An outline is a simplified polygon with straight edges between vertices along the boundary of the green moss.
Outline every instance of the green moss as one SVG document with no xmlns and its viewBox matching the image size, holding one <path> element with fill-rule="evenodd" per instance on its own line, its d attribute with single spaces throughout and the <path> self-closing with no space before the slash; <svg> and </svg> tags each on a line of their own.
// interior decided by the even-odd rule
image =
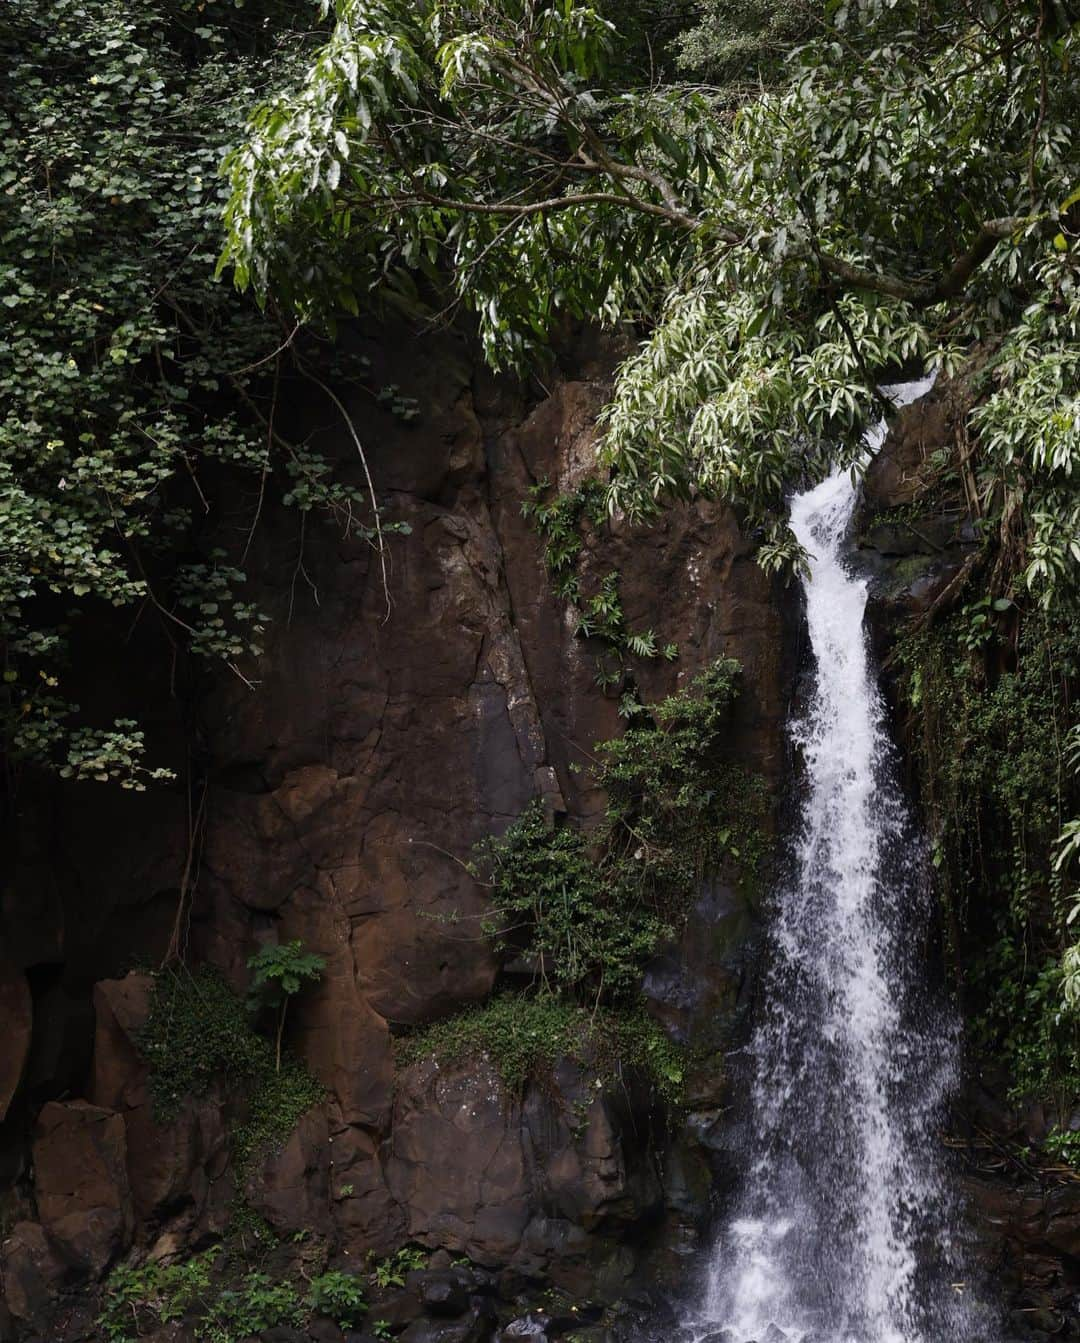
<svg viewBox="0 0 1080 1343">
<path fill-rule="evenodd" d="M 274 1063 L 269 1044 L 254 1031 L 246 1007 L 217 971 L 205 966 L 192 973 L 183 967 L 164 969 L 155 976 L 148 1017 L 138 1036 L 138 1048 L 150 1067 L 149 1088 L 156 1118 L 161 1122 L 172 1120 L 187 1097 L 204 1095 L 219 1076 L 245 1086 Z"/>
<path fill-rule="evenodd" d="M 303 1115 L 325 1097 L 322 1087 L 301 1064 L 287 1059 L 278 1071 L 267 1071 L 262 1074 L 248 1100 L 246 1116 L 243 1122 L 231 1130 L 231 1147 L 239 1178 L 243 1179 L 258 1156 L 282 1147 Z"/>
<path fill-rule="evenodd" d="M 502 995 L 483 1005 L 438 1022 L 395 1043 L 396 1061 L 401 1068 L 430 1058 L 449 1064 L 485 1057 L 493 1064 L 509 1089 L 519 1093 L 527 1081 L 547 1075 L 560 1057 L 571 1057 L 586 1067 L 601 1081 L 613 1081 L 625 1070 L 637 1071 L 648 1078 L 660 1096 L 669 1104 L 677 1104 L 681 1098 L 686 1055 L 643 1010 L 588 1009 L 545 994 L 537 997 Z"/>
<path fill-rule="evenodd" d="M 204 966 L 192 973 L 183 968 L 160 971 L 155 977 L 148 1018 L 138 1037 L 138 1046 L 150 1069 L 149 1086 L 155 1117 L 164 1124 L 174 1119 L 186 1097 L 204 1095 L 218 1078 L 227 1082 L 229 1099 L 243 1107 L 244 1119 L 229 1126 L 230 1145 L 239 1181 L 243 1179 L 258 1156 L 283 1145 L 303 1114 L 323 1098 L 322 1088 L 300 1063 L 287 1058 L 277 1070 L 273 1044 L 255 1031 L 249 1011 L 216 970 Z"/>
</svg>

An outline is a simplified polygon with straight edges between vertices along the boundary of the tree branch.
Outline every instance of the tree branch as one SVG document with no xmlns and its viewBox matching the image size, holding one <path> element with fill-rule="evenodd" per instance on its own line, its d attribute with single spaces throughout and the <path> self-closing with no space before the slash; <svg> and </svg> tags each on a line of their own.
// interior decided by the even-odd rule
<svg viewBox="0 0 1080 1343">
<path fill-rule="evenodd" d="M 412 198 L 388 198 L 386 203 L 399 207 L 424 204 L 470 213 L 503 216 L 524 216 L 550 213 L 580 205 L 595 204 L 616 204 L 664 219 L 687 231 L 696 231 L 703 226 L 703 219 L 631 195 L 612 192 L 585 192 L 553 197 L 541 201 L 519 204 L 508 202 L 490 203 L 456 200 L 422 192 Z M 722 234 L 725 241 L 737 242 L 742 240 L 735 234 L 724 230 Z"/>
<path fill-rule="evenodd" d="M 919 306 L 930 306 L 962 294 L 973 274 L 989 257 L 999 242 L 1032 222 L 1034 216 L 1010 216 L 984 222 L 970 248 L 954 261 L 953 265 L 936 281 L 922 284 L 910 282 L 891 274 L 871 271 L 822 252 L 817 255 L 823 270 L 852 286 L 867 289 L 901 299 Z"/>
</svg>

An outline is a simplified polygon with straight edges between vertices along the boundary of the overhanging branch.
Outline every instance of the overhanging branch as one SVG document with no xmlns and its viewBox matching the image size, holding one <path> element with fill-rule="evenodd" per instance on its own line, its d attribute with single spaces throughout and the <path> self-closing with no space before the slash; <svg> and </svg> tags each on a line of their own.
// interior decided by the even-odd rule
<svg viewBox="0 0 1080 1343">
<path fill-rule="evenodd" d="M 958 258 L 942 276 L 930 283 L 914 283 L 890 274 L 868 270 L 823 252 L 817 254 L 822 269 L 849 285 L 892 296 L 921 307 L 927 307 L 962 294 L 975 271 L 987 260 L 999 242 L 1033 222 L 1032 216 L 1010 216 L 984 222 L 970 248 Z"/>
</svg>

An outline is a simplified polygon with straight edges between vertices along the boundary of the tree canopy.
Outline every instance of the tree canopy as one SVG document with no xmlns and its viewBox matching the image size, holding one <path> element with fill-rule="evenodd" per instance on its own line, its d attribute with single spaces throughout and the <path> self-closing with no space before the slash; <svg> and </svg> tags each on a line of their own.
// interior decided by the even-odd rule
<svg viewBox="0 0 1080 1343">
<path fill-rule="evenodd" d="M 95 724 L 73 702 L 70 644 L 74 630 L 113 608 L 131 608 L 122 625 L 155 620 L 168 643 L 251 676 L 263 618 L 245 594 L 241 564 L 201 542 L 215 468 L 224 464 L 251 477 L 252 526 L 269 476 L 281 477 L 279 491 L 301 511 L 324 505 L 373 524 L 367 495 L 330 478 L 330 467 L 303 442 L 286 443 L 275 413 L 282 325 L 213 276 L 225 193 L 218 167 L 252 103 L 288 74 L 298 78 L 309 37 L 286 22 L 294 7 L 276 0 L 207 6 L 194 0 L 59 0 L 47 6 L 15 0 L 0 13 L 0 220 L 3 329 L 0 346 L 0 724 L 12 776 L 28 761 L 52 766 L 68 777 L 116 780 L 130 788 L 167 772 L 144 761 L 143 729 L 131 718 Z"/>
<path fill-rule="evenodd" d="M 760 556 L 769 565 L 797 558 L 781 507 L 790 484 L 836 460 L 853 461 L 866 423 L 879 413 L 875 383 L 908 362 L 954 369 L 975 345 L 994 347 L 986 375 L 994 389 L 976 412 L 982 492 L 1024 499 L 1032 531 L 1027 577 L 1048 595 L 1080 556 L 1070 476 L 1078 445 L 1076 233 L 1080 172 L 1072 129 L 1079 117 L 1075 16 L 1048 0 L 970 0 L 963 5 L 877 0 L 799 9 L 775 37 L 786 57 L 755 65 L 760 84 L 752 94 L 646 65 L 603 6 L 511 0 L 337 0 L 328 39 L 300 80 L 253 113 L 246 142 L 230 155 L 225 265 L 263 298 L 272 293 L 306 318 L 354 310 L 373 287 L 414 285 L 417 274 L 475 314 L 487 358 L 496 368 L 527 362 L 563 316 L 645 324 L 646 340 L 619 371 L 604 438 L 611 506 L 641 516 L 664 499 L 698 489 L 737 504 L 768 531 Z M 733 37 L 710 3 L 681 47 L 682 63 L 728 61 Z"/>
</svg>

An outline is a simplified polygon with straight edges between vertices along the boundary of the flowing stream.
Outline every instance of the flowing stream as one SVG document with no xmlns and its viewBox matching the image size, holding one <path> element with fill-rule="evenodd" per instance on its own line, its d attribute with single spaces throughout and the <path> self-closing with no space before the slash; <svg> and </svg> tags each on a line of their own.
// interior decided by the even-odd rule
<svg viewBox="0 0 1080 1343">
<path fill-rule="evenodd" d="M 761 1012 L 750 1045 L 749 1111 L 744 1122 L 744 1185 L 713 1252 L 709 1286 L 695 1329 L 697 1337 L 740 1343 L 964 1343 L 984 1336 L 966 1284 L 959 1278 L 951 1231 L 955 1218 L 946 1175 L 937 1156 L 940 1110 L 954 1073 L 956 1033 L 950 1016 L 936 1007 L 926 984 L 923 938 L 928 913 L 922 846 L 899 788 L 893 751 L 863 627 L 867 583 L 851 572 L 844 558 L 856 491 L 848 471 L 839 471 L 791 503 L 791 526 L 812 559 L 805 587 L 809 636 L 816 665 L 812 697 L 791 729 L 805 761 L 805 794 L 789 880 L 777 902 Z M 924 381 L 886 390 L 898 405 L 919 398 L 931 385 Z M 870 438 L 871 451 L 885 434 L 882 426 Z"/>
</svg>

